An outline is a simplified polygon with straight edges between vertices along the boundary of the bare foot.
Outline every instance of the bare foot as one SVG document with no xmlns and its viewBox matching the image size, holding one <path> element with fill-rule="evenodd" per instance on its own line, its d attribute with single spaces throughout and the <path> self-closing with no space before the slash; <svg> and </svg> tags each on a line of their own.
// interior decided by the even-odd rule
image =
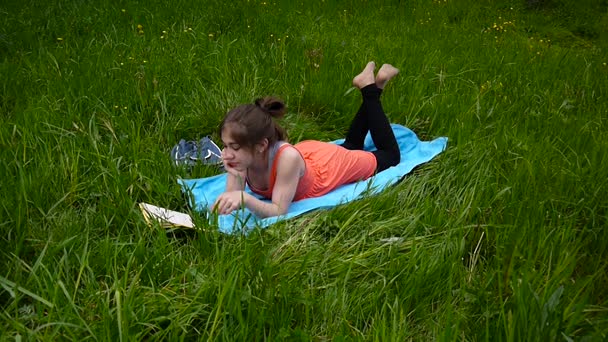
<svg viewBox="0 0 608 342">
<path fill-rule="evenodd" d="M 353 85 L 358 88 L 361 89 L 368 85 L 372 84 L 376 82 L 374 76 L 375 63 L 372 61 L 373 62 L 368 62 L 366 66 L 362 72 L 353 78 Z"/>
<path fill-rule="evenodd" d="M 399 73 L 399 69 L 398 69 L 393 66 L 389 64 L 383 64 L 379 70 L 376 76 L 376 86 L 381 89 L 383 89 L 388 81 Z"/>
</svg>

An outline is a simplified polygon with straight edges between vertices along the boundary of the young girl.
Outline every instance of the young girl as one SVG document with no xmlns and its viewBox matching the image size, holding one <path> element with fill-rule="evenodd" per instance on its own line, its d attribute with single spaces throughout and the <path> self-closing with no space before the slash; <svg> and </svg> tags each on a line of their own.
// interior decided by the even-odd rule
<svg viewBox="0 0 608 342">
<path fill-rule="evenodd" d="M 389 64 L 384 64 L 374 78 L 375 62 L 369 62 L 363 71 L 353 79 L 353 85 L 360 89 L 364 101 L 352 122 L 343 144 L 339 145 L 331 143 L 309 140 L 292 145 L 286 142 L 286 132 L 272 119 L 282 117 L 286 110 L 284 102 L 270 97 L 256 100 L 254 104 L 241 105 L 227 113 L 220 127 L 221 139 L 224 145 L 222 156 L 225 169 L 228 174 L 225 192 L 218 197 L 212 208 L 220 214 L 228 214 L 242 206 L 246 207 L 259 217 L 279 216 L 286 213 L 292 202 L 325 194 L 341 185 L 363 180 L 400 162 L 400 151 L 394 135 L 380 102 L 380 95 L 387 82 L 400 71 Z M 363 151 L 364 138 L 369 130 L 377 150 L 371 152 Z M 253 192 L 271 200 L 269 204 L 244 191 L 246 183 Z"/>
</svg>

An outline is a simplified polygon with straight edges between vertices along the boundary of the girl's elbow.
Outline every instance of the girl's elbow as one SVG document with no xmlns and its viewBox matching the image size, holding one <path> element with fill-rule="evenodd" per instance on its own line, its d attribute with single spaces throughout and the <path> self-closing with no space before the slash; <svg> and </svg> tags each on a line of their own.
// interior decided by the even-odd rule
<svg viewBox="0 0 608 342">
<path fill-rule="evenodd" d="M 287 214 L 289 208 L 288 204 L 287 206 L 283 206 L 276 204 L 275 205 L 276 209 L 275 213 L 277 213 L 273 216 L 279 216 Z"/>
</svg>

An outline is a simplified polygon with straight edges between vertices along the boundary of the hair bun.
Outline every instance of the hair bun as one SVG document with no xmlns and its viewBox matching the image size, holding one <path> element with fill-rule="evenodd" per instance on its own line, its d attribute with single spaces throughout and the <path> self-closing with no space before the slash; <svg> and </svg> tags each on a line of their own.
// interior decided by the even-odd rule
<svg viewBox="0 0 608 342">
<path fill-rule="evenodd" d="M 277 98 L 269 96 L 255 100 L 255 105 L 273 117 L 277 118 L 281 118 L 286 112 L 286 107 L 283 101 Z"/>
</svg>

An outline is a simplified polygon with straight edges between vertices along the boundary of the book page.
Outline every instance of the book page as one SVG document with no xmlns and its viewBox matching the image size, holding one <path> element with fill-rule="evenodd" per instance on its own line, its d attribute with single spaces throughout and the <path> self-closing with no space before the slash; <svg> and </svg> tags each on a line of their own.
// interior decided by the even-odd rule
<svg viewBox="0 0 608 342">
<path fill-rule="evenodd" d="M 154 221 L 158 222 L 164 227 L 175 227 L 179 226 L 183 227 L 194 228 L 194 224 L 190 215 L 183 213 L 156 206 L 146 203 L 139 203 L 140 208 L 145 219 L 149 224 Z"/>
</svg>

